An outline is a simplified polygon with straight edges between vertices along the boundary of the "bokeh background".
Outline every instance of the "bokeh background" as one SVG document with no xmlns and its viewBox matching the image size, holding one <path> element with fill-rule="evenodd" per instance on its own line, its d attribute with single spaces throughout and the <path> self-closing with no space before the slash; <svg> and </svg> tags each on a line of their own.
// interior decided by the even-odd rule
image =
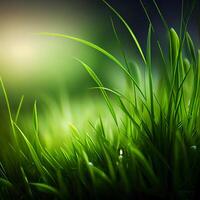
<svg viewBox="0 0 200 200">
<path fill-rule="evenodd" d="M 135 48 L 125 28 L 106 6 L 101 0 L 32 0 L 16 0 L 12 1 L 6 0 L 0 0 L 0 75 L 6 87 L 11 104 L 15 111 L 21 95 L 25 95 L 25 99 L 22 114 L 25 120 L 27 115 L 32 115 L 32 106 L 35 99 L 39 101 L 49 98 L 54 100 L 59 99 L 61 93 L 65 103 L 67 98 L 71 102 L 76 102 L 76 107 L 80 108 L 77 113 L 83 112 L 83 104 L 86 109 L 83 113 L 88 113 L 88 110 L 93 110 L 94 114 L 97 107 L 101 110 L 101 106 L 96 106 L 99 99 L 98 94 L 92 90 L 87 89 L 95 85 L 87 73 L 73 57 L 79 58 L 91 66 L 107 87 L 122 89 L 125 87 L 125 80 L 120 70 L 103 56 L 91 49 L 73 41 L 63 39 L 36 35 L 40 32 L 44 32 L 63 33 L 88 40 L 104 48 L 123 60 L 112 29 L 110 17 L 112 17 L 121 41 L 126 52 L 130 62 L 139 62 Z M 146 38 L 148 27 L 148 22 L 139 0 L 109 0 L 108 2 L 121 14 L 133 29 L 142 47 L 145 48 Z M 181 8 L 181 0 L 158 0 L 158 4 L 169 25 L 179 31 L 179 27 Z M 165 43 L 166 35 L 163 25 L 152 1 L 150 0 L 144 0 L 144 3 L 156 28 L 156 35 L 163 42 L 162 45 L 167 47 L 168 44 Z M 199 1 L 197 0 L 189 25 L 189 30 L 193 37 L 197 46 L 200 44 L 200 32 Z M 0 95 L 0 130 L 2 135 L 7 129 L 6 121 L 8 117 L 3 95 L 1 90 Z M 64 111 L 62 110 L 57 113 L 52 104 L 48 104 L 53 111 L 55 120 L 53 124 L 57 123 L 60 112 L 68 118 L 70 110 Z M 184 0 L 185 16 L 189 11 L 193 0 Z M 90 114 L 86 114 L 85 120 L 91 118 Z M 59 103 L 60 107 L 66 107 L 67 106 Z M 89 106 L 84 104 L 90 102 Z"/>
<path fill-rule="evenodd" d="M 119 51 L 112 29 L 109 16 L 113 16 L 109 9 L 99 0 L 57 0 L 41 1 L 37 0 L 23 1 L 19 0 L 15 1 L 1 0 L 0 5 L 0 73 L 10 93 L 15 96 L 16 95 L 24 94 L 28 97 L 35 97 L 42 93 L 53 93 L 65 88 L 69 94 L 79 95 L 86 92 L 87 88 L 91 86 L 90 78 L 73 58 L 74 57 L 80 58 L 95 68 L 98 75 L 102 76 L 106 84 L 120 86 L 123 82 L 119 81 L 121 76 L 117 70 L 105 59 L 100 55 L 92 50 L 75 42 L 67 40 L 42 36 L 34 35 L 34 33 L 45 32 L 64 33 L 86 39 L 95 43 L 114 53 L 118 57 Z M 109 3 L 116 8 L 132 27 L 142 46 L 145 47 L 145 40 L 148 26 L 148 22 L 141 6 L 139 0 L 110 0 Z M 160 0 L 158 3 L 160 8 L 167 20 L 170 26 L 178 29 L 180 18 L 181 0 Z M 160 38 L 164 40 L 166 35 L 160 19 L 153 4 L 150 0 L 144 2 L 156 27 L 156 33 Z M 118 33 L 127 52 L 130 56 L 130 59 L 134 59 L 134 51 L 131 45 L 130 38 L 116 17 L 112 17 L 118 30 Z M 196 39 L 199 43 L 199 30 L 197 25 L 199 22 L 199 3 L 198 0 L 191 18 L 189 28 Z M 185 11 L 188 12 L 192 3 L 185 0 Z"/>
</svg>

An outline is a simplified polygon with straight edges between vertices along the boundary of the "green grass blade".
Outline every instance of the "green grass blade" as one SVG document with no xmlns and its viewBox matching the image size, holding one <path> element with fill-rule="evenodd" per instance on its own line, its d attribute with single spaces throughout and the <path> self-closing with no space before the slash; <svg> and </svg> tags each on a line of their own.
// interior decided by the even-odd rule
<svg viewBox="0 0 200 200">
<path fill-rule="evenodd" d="M 152 117 L 151 118 L 153 123 L 154 120 L 154 103 L 153 98 L 154 94 L 152 93 L 154 93 L 153 88 L 152 71 L 152 66 L 151 55 L 152 57 L 151 52 L 151 41 L 152 27 L 150 23 L 149 28 L 147 40 L 147 62 L 148 72 L 149 86 L 150 92 L 149 90 L 150 96 L 150 101 L 151 109 L 151 113 Z M 151 125 L 154 126 L 153 124 Z"/>
<path fill-rule="evenodd" d="M 169 28 L 167 23 L 160 9 L 155 0 L 153 0 L 153 2 L 157 10 L 159 15 L 160 15 L 162 21 L 166 30 L 169 31 Z"/>
<path fill-rule="evenodd" d="M 109 4 L 104 0 L 102 0 L 116 15 L 122 22 L 125 26 L 130 34 L 135 43 L 140 54 L 145 64 L 146 64 L 146 60 L 141 47 L 139 43 L 137 38 L 136 37 L 134 33 L 130 27 L 119 13 Z"/>
<path fill-rule="evenodd" d="M 36 143 L 38 152 L 40 152 L 44 159 L 53 167 L 58 168 L 62 168 L 62 167 L 57 161 L 57 160 L 52 157 L 47 151 L 48 150 L 45 150 L 40 141 L 39 134 L 39 121 L 38 116 L 37 101 L 34 102 L 33 111 L 33 118 L 34 128 L 36 139 Z"/>
<path fill-rule="evenodd" d="M 105 145 L 102 145 L 102 150 L 104 154 L 107 165 L 111 179 L 114 183 L 116 180 L 116 171 L 115 171 L 113 163 L 109 154 L 108 153 L 107 148 L 106 150 Z"/>
<path fill-rule="evenodd" d="M 120 101 L 121 107 L 123 111 L 126 115 L 127 117 L 128 115 L 128 117 L 133 123 L 138 130 L 140 130 L 140 126 L 138 124 L 135 120 L 134 118 L 128 110 L 120 98 Z"/>
<path fill-rule="evenodd" d="M 136 148 L 132 146 L 130 148 L 132 152 L 138 159 L 138 160 L 143 166 L 147 173 L 147 174 L 150 178 L 150 180 L 156 184 L 158 183 L 157 177 L 156 176 L 152 168 L 147 160 L 141 152 L 142 151 L 140 151 Z"/>
<path fill-rule="evenodd" d="M 196 56 L 194 44 L 188 32 L 186 34 L 186 39 L 189 51 L 191 55 L 193 62 L 196 63 L 196 59 L 197 61 Z"/>
<path fill-rule="evenodd" d="M 24 167 L 20 167 L 22 175 L 24 181 L 25 187 L 30 197 L 33 198 L 33 196 L 29 183 L 28 179 L 23 168 Z"/>
<path fill-rule="evenodd" d="M 34 148 L 30 142 L 22 131 L 18 126 L 18 125 L 14 123 L 15 126 L 23 138 L 29 150 L 33 160 L 35 164 L 35 165 L 40 173 L 41 175 L 44 179 L 45 181 L 45 176 L 42 164 Z"/>
<path fill-rule="evenodd" d="M 11 110 L 10 104 L 6 90 L 3 82 L 0 76 L 0 82 L 3 92 L 3 93 L 5 100 L 8 112 L 10 123 L 14 139 L 17 146 L 18 146 L 17 136 L 16 135 L 14 126 L 13 121 Z"/>
<path fill-rule="evenodd" d="M 171 66 L 174 67 L 175 67 L 177 61 L 179 49 L 180 45 L 179 38 L 176 32 L 172 27 L 170 30 L 170 37 L 171 41 L 170 39 L 171 44 L 170 42 L 171 57 Z"/>
<path fill-rule="evenodd" d="M 149 22 L 150 25 L 151 23 L 152 27 L 152 31 L 155 32 L 155 27 L 154 29 L 153 24 L 148 12 L 142 0 L 140 0 L 140 3 L 142 7 Z"/>
<path fill-rule="evenodd" d="M 130 74 L 130 71 L 128 63 L 125 52 L 122 46 L 121 42 L 117 33 L 117 31 L 114 24 L 112 17 L 111 19 L 111 23 L 114 34 L 119 46 L 120 50 L 125 62 L 125 64 L 127 68 L 127 69 L 129 72 Z"/>
<path fill-rule="evenodd" d="M 29 184 L 37 188 L 39 191 L 47 193 L 53 194 L 57 196 L 59 196 L 59 192 L 56 188 L 44 183 L 31 183 Z"/>
<path fill-rule="evenodd" d="M 84 150 L 82 151 L 83 157 L 83 158 L 87 167 L 88 170 L 91 177 L 91 179 L 94 185 L 95 181 L 95 177 L 93 169 L 93 165 L 89 160 L 87 155 L 85 151 Z"/>
<path fill-rule="evenodd" d="M 6 187 L 10 188 L 13 187 L 13 184 L 8 180 L 4 178 L 0 177 L 0 186 L 2 187 Z"/>
<path fill-rule="evenodd" d="M 110 184 L 112 184 L 112 182 L 105 172 L 102 170 L 94 166 L 93 165 L 93 169 L 94 173 L 100 177 L 105 181 Z"/>
<path fill-rule="evenodd" d="M 184 0 L 182 0 L 181 3 L 181 10 L 180 23 L 180 31 L 179 35 L 181 36 L 182 34 L 184 22 Z"/>
<path fill-rule="evenodd" d="M 86 40 L 85 40 L 78 38 L 63 34 L 54 33 L 42 32 L 43 33 L 39 33 L 38 35 L 42 35 L 56 37 L 64 38 L 73 40 L 77 42 L 81 43 L 94 49 L 98 51 L 107 57 L 120 67 L 122 70 L 133 82 L 145 100 L 145 97 L 142 91 L 135 80 L 125 67 L 123 66 L 119 60 L 107 51 L 100 47 Z"/>
<path fill-rule="evenodd" d="M 38 116 L 37 105 L 37 101 L 34 102 L 33 114 L 34 128 L 37 135 L 38 137 L 39 127 Z"/>
<path fill-rule="evenodd" d="M 18 106 L 15 118 L 15 123 L 17 123 L 18 119 L 22 106 L 24 99 L 24 95 L 23 95 L 20 100 L 20 102 Z"/>
<path fill-rule="evenodd" d="M 86 64 L 82 61 L 78 59 L 75 59 L 80 63 L 81 63 L 86 70 L 93 79 L 97 84 L 98 86 L 103 87 L 103 84 L 102 83 L 97 76 L 93 70 Z M 108 107 L 115 122 L 118 127 L 118 125 L 117 118 L 113 107 L 106 92 L 103 90 L 101 90 L 101 91 L 106 102 Z"/>
</svg>

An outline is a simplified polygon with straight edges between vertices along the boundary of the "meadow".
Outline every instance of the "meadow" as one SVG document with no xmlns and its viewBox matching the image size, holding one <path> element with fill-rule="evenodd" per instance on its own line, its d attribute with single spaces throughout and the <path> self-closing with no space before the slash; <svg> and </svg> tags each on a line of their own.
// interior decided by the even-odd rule
<svg viewBox="0 0 200 200">
<path fill-rule="evenodd" d="M 141 5 L 149 23 L 148 33 L 145 39 L 147 48 L 142 48 L 134 32 L 121 15 L 109 4 L 103 0 L 105 4 L 111 11 L 113 18 L 118 19 L 132 39 L 132 44 L 140 56 L 134 59 L 139 62 L 130 62 L 127 57 L 114 22 L 111 18 L 111 25 L 122 59 L 117 57 L 105 49 L 87 40 L 69 35 L 64 34 L 43 32 L 36 34 L 41 37 L 48 37 L 61 38 L 81 44 L 98 52 L 111 62 L 122 71 L 126 86 L 122 91 L 106 87 L 91 65 L 78 58 L 74 58 L 93 80 L 93 90 L 100 94 L 91 99 L 81 99 L 67 110 L 60 109 L 68 104 L 67 97 L 63 96 L 62 102 L 58 104 L 46 97 L 42 106 L 39 101 L 35 101 L 28 116 L 23 114 L 23 102 L 26 97 L 22 96 L 14 110 L 4 82 L 1 78 L 1 91 L 7 115 L 7 122 L 1 121 L 6 124 L 9 136 L 1 139 L 0 160 L 0 199 L 148 199 L 199 199 L 200 157 L 200 52 L 187 29 L 190 15 L 185 17 L 183 7 L 179 30 L 169 27 L 156 1 L 152 1 L 166 30 L 165 47 L 156 36 L 156 29 L 142 1 Z M 65 123 L 65 119 L 70 119 L 70 123 Z"/>
</svg>

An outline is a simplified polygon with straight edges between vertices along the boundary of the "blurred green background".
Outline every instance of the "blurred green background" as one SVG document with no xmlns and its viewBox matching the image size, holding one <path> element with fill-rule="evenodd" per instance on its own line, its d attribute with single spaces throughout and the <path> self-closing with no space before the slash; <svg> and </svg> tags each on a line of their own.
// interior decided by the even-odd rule
<svg viewBox="0 0 200 200">
<path fill-rule="evenodd" d="M 62 33 L 82 38 L 98 44 L 119 57 L 120 53 L 119 47 L 115 39 L 110 20 L 111 13 L 103 2 L 98 0 L 70 0 L 64 1 L 60 0 L 56 1 L 51 0 L 47 1 L 25 1 L 21 0 L 17 1 L 6 1 L 2 0 L 0 4 L 0 68 L 0 74 L 10 94 L 14 99 L 16 95 L 25 94 L 27 98 L 34 99 L 40 95 L 45 93 L 54 95 L 62 90 L 72 95 L 78 96 L 87 93 L 87 88 L 93 86 L 89 77 L 79 64 L 72 57 L 79 58 L 91 65 L 103 80 L 107 86 L 124 87 L 123 78 L 118 70 L 102 56 L 96 52 L 75 42 L 63 39 L 35 35 L 35 33 L 42 32 L 47 32 Z M 143 10 L 138 0 L 131 1 L 129 0 L 122 2 L 118 0 L 112 1 L 110 2 L 122 15 L 132 27 L 143 47 L 145 47 L 145 41 L 148 23 Z M 160 1 L 159 6 L 170 25 L 177 27 L 180 17 L 181 0 L 174 1 Z M 131 61 L 136 61 L 137 53 L 133 50 L 134 48 L 130 39 L 124 28 L 114 16 L 114 21 L 122 43 Z M 164 28 L 158 16 L 155 11 L 155 7 L 152 2 L 144 1 L 145 4 L 157 28 L 157 34 L 161 39 L 165 37 Z M 196 25 L 199 21 L 198 13 L 199 9 L 199 4 L 197 3 L 189 25 L 194 36 L 199 43 L 199 33 Z M 186 14 L 192 1 L 184 1 Z"/>
<path fill-rule="evenodd" d="M 112 67 L 110 63 L 95 51 L 69 40 L 55 38 L 51 38 L 47 36 L 39 36 L 34 33 L 44 32 L 64 33 L 86 39 L 106 48 L 111 51 L 117 52 L 116 47 L 116 43 L 113 37 L 112 29 L 110 25 L 109 15 L 101 15 L 98 10 L 91 10 L 89 6 L 84 9 L 80 9 L 80 4 L 75 5 L 69 1 L 63 8 L 61 3 L 55 7 L 45 4 L 40 6 L 36 3 L 30 6 L 29 4 L 24 7 L 17 5 L 13 9 L 11 5 L 1 13 L 1 18 L 0 25 L 1 29 L 0 34 L 0 41 L 1 45 L 0 52 L 0 73 L 8 91 L 13 98 L 17 95 L 25 94 L 27 98 L 35 98 L 44 93 L 50 94 L 54 94 L 64 90 L 71 95 L 80 95 L 85 93 L 88 87 L 92 86 L 89 76 L 83 69 L 73 58 L 76 57 L 81 59 L 93 66 L 99 75 L 103 77 L 106 83 L 111 84 L 121 85 L 119 72 Z"/>
</svg>

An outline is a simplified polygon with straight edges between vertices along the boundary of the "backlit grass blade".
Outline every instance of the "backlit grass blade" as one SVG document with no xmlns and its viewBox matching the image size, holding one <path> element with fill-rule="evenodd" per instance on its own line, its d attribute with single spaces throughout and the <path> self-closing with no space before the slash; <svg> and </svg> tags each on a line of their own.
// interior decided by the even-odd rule
<svg viewBox="0 0 200 200">
<path fill-rule="evenodd" d="M 132 80 L 134 84 L 137 88 L 145 100 L 145 97 L 142 91 L 133 77 L 128 71 L 121 63 L 119 60 L 107 51 L 100 47 L 86 40 L 81 39 L 76 37 L 69 36 L 69 35 L 55 33 L 41 32 L 43 33 L 39 33 L 39 35 L 43 35 L 48 36 L 57 37 L 69 39 L 76 41 L 90 47 L 98 51 L 107 57 L 120 67 L 127 76 Z"/>
<path fill-rule="evenodd" d="M 160 53 L 162 60 L 166 68 L 167 64 L 163 51 L 163 50 L 159 41 L 157 41 L 157 43 Z"/>
<path fill-rule="evenodd" d="M 121 107 L 123 111 L 126 115 L 127 117 L 128 115 L 128 117 L 133 123 L 138 130 L 140 130 L 140 126 L 138 124 L 135 120 L 134 118 L 128 110 L 121 99 L 120 100 Z"/>
<path fill-rule="evenodd" d="M 179 92 L 183 87 L 184 83 L 186 80 L 186 79 L 188 76 L 191 70 L 191 65 L 188 70 L 183 78 L 183 79 L 180 83 L 179 87 L 177 91 L 178 94 Z"/>
<path fill-rule="evenodd" d="M 4 84 L 0 76 L 0 81 L 1 87 L 3 91 L 4 99 L 5 97 L 6 106 L 8 111 L 9 119 L 13 135 L 16 145 L 18 145 L 17 137 L 15 131 L 14 125 L 13 123 L 13 119 L 11 111 L 10 103 L 8 97 Z"/>
<path fill-rule="evenodd" d="M 30 185 L 31 185 L 38 189 L 39 191 L 47 193 L 53 194 L 57 196 L 59 196 L 59 191 L 54 187 L 44 183 L 30 183 Z"/>
<path fill-rule="evenodd" d="M 13 187 L 13 184 L 8 180 L 4 178 L 0 177 L 0 187 L 6 187 L 10 188 Z"/>
<path fill-rule="evenodd" d="M 179 47 L 180 45 L 179 38 L 176 32 L 172 27 L 170 30 L 170 52 L 171 66 L 174 67 L 176 66 L 177 59 L 178 57 Z"/>
<path fill-rule="evenodd" d="M 154 93 L 153 88 L 152 71 L 152 66 L 151 55 L 152 57 L 151 52 L 151 37 L 152 27 L 150 23 L 149 28 L 147 40 L 147 62 L 148 72 L 149 86 L 150 92 L 149 90 L 150 96 L 150 102 L 151 108 L 151 112 L 152 118 L 151 116 L 152 122 L 153 123 L 155 122 L 153 122 L 154 120 L 154 103 L 153 98 L 154 94 L 152 93 Z M 151 125 L 154 126 L 153 124 Z"/>
<path fill-rule="evenodd" d="M 88 170 L 91 177 L 91 179 L 94 185 L 95 181 L 95 177 L 93 169 L 93 165 L 92 162 L 90 162 L 87 155 L 84 150 L 82 151 L 83 157 L 83 158 L 87 167 Z"/>
<path fill-rule="evenodd" d="M 92 167 L 95 174 L 99 176 L 105 181 L 110 184 L 112 184 L 112 182 L 109 177 L 108 177 L 106 173 L 104 173 L 104 171 L 94 166 Z"/>
<path fill-rule="evenodd" d="M 93 87 L 90 89 L 98 89 L 107 91 L 115 95 L 116 97 L 125 99 L 134 109 L 137 114 L 138 114 L 138 112 L 137 108 L 131 100 L 125 95 L 120 92 L 109 88 L 103 87 Z"/>
<path fill-rule="evenodd" d="M 155 27 L 154 29 L 153 24 L 148 12 L 143 2 L 143 0 L 140 0 L 140 3 L 142 7 L 149 22 L 150 25 L 151 23 L 153 32 L 155 32 Z"/>
<path fill-rule="evenodd" d="M 189 115 L 192 115 L 192 112 L 195 112 L 194 107 L 197 101 L 199 101 L 199 91 L 200 85 L 199 87 L 200 83 L 200 50 L 198 50 L 198 57 L 197 61 L 198 60 L 196 64 L 195 62 L 195 66 L 193 68 L 193 74 L 194 78 L 193 83 L 193 87 L 192 94 L 190 102 Z"/>
<path fill-rule="evenodd" d="M 38 116 L 37 101 L 34 102 L 33 111 L 33 120 L 35 135 L 36 141 L 37 151 L 40 152 L 40 155 L 43 156 L 46 161 L 53 167 L 62 168 L 62 166 L 49 154 L 48 153 L 44 148 L 41 143 L 40 141 L 39 134 L 39 121 Z"/>
<path fill-rule="evenodd" d="M 157 6 L 156 0 L 153 0 L 153 2 L 158 12 L 158 14 L 159 14 L 162 21 L 166 30 L 169 31 L 169 28 L 167 23 L 158 5 Z"/>
<path fill-rule="evenodd" d="M 157 45 L 160 53 L 162 62 L 163 62 L 163 77 L 164 77 L 166 82 L 166 86 L 167 90 L 170 90 L 170 73 L 169 73 L 170 71 L 167 63 L 167 59 L 165 58 L 163 50 L 159 41 L 157 41 Z"/>
<path fill-rule="evenodd" d="M 101 132 L 104 138 L 106 137 L 105 130 L 102 119 L 100 116 L 100 122 Z"/>
<path fill-rule="evenodd" d="M 181 3 L 181 10 L 180 23 L 180 30 L 179 34 L 181 37 L 184 23 L 184 0 L 182 0 Z"/>
<path fill-rule="evenodd" d="M 22 175 L 24 181 L 25 187 L 27 191 L 27 192 L 31 198 L 32 200 L 33 196 L 29 183 L 28 179 L 23 168 L 24 167 L 20 167 Z"/>
<path fill-rule="evenodd" d="M 15 126 L 23 138 L 29 150 L 33 160 L 35 164 L 35 165 L 40 173 L 41 175 L 44 179 L 45 181 L 45 176 L 42 164 L 41 163 L 40 159 L 39 159 L 37 154 L 34 148 L 30 142 L 22 131 L 18 126 L 18 125 L 14 123 Z"/>
<path fill-rule="evenodd" d="M 117 33 L 117 31 L 114 24 L 112 17 L 111 19 L 111 23 L 115 37 L 118 43 L 120 50 L 125 62 L 125 64 L 127 68 L 127 69 L 129 72 L 130 74 L 130 71 L 128 63 L 125 52 L 122 46 L 121 42 Z"/>
<path fill-rule="evenodd" d="M 18 119 L 22 106 L 24 99 L 24 95 L 23 95 L 20 100 L 20 102 L 18 106 L 15 118 L 15 123 L 17 123 Z"/>
<path fill-rule="evenodd" d="M 33 114 L 34 128 L 37 135 L 38 137 L 39 127 L 38 116 L 37 105 L 37 101 L 35 101 L 34 104 L 33 110 Z"/>
<path fill-rule="evenodd" d="M 136 104 L 135 106 L 134 104 L 129 98 L 120 92 L 119 92 L 115 90 L 104 87 L 94 87 L 95 90 L 95 88 L 98 89 L 102 89 L 106 91 L 110 92 L 118 97 L 121 103 L 122 101 L 123 105 L 120 103 L 122 106 L 123 108 L 124 102 L 123 104 L 122 98 L 128 102 L 133 108 L 134 110 L 134 114 L 136 114 L 136 115 L 140 120 L 141 118 L 141 116 L 138 109 L 137 108 Z M 142 103 L 142 100 L 141 101 Z"/>
<path fill-rule="evenodd" d="M 186 32 L 186 39 L 188 47 L 188 49 L 194 63 L 196 63 L 196 56 L 194 44 L 188 32 Z"/>
<path fill-rule="evenodd" d="M 4 177 L 4 178 L 8 179 L 6 175 L 6 172 L 4 167 L 2 163 L 0 161 L 0 176 Z"/>
<path fill-rule="evenodd" d="M 111 178 L 111 179 L 114 183 L 116 180 L 116 174 L 113 163 L 109 154 L 108 153 L 106 147 L 105 149 L 105 145 L 101 145 L 102 149 L 103 152 L 105 157 L 105 161 L 106 161 L 109 172 L 109 174 Z"/>
<path fill-rule="evenodd" d="M 179 79 L 178 74 L 179 70 L 178 70 L 180 63 L 182 51 L 183 43 L 184 45 L 184 40 L 182 41 L 180 41 L 178 36 L 176 32 L 173 28 L 171 28 L 169 34 L 170 39 L 169 54 L 170 65 L 171 69 L 170 74 L 171 79 L 170 82 L 171 83 L 170 85 L 169 102 L 168 116 L 168 120 L 170 123 L 170 115 L 172 114 L 171 109 L 172 111 L 172 106 L 171 106 L 173 98 L 175 98 L 177 89 L 179 86 Z"/>
<path fill-rule="evenodd" d="M 37 105 L 37 101 L 34 102 L 33 111 L 33 123 L 34 127 L 35 135 L 37 150 L 39 152 L 43 153 L 44 151 L 44 150 L 40 142 L 39 135 L 39 127 L 38 116 Z M 45 156 L 45 153 L 44 154 Z"/>
<path fill-rule="evenodd" d="M 147 160 L 141 152 L 142 151 L 140 151 L 136 148 L 132 146 L 130 146 L 131 152 L 136 156 L 138 160 L 144 168 L 146 170 L 148 177 L 149 175 L 150 180 L 154 182 L 156 185 L 158 182 L 157 178 L 156 176 L 153 170 L 152 171 L 152 167 L 149 164 Z"/>
<path fill-rule="evenodd" d="M 130 27 L 123 18 L 111 5 L 106 2 L 108 1 L 102 0 L 116 15 L 122 22 L 125 26 L 133 39 L 142 58 L 142 59 L 146 65 L 146 60 L 141 47 L 139 43 L 137 38 L 136 37 L 134 33 Z"/>
<path fill-rule="evenodd" d="M 80 62 L 89 74 L 97 84 L 98 86 L 103 87 L 103 84 L 102 83 L 97 76 L 93 70 L 86 64 L 82 61 L 78 59 L 75 59 L 79 62 Z M 115 122 L 118 127 L 118 125 L 117 118 L 113 107 L 106 92 L 103 90 L 101 90 L 101 91 L 106 102 Z"/>
</svg>

